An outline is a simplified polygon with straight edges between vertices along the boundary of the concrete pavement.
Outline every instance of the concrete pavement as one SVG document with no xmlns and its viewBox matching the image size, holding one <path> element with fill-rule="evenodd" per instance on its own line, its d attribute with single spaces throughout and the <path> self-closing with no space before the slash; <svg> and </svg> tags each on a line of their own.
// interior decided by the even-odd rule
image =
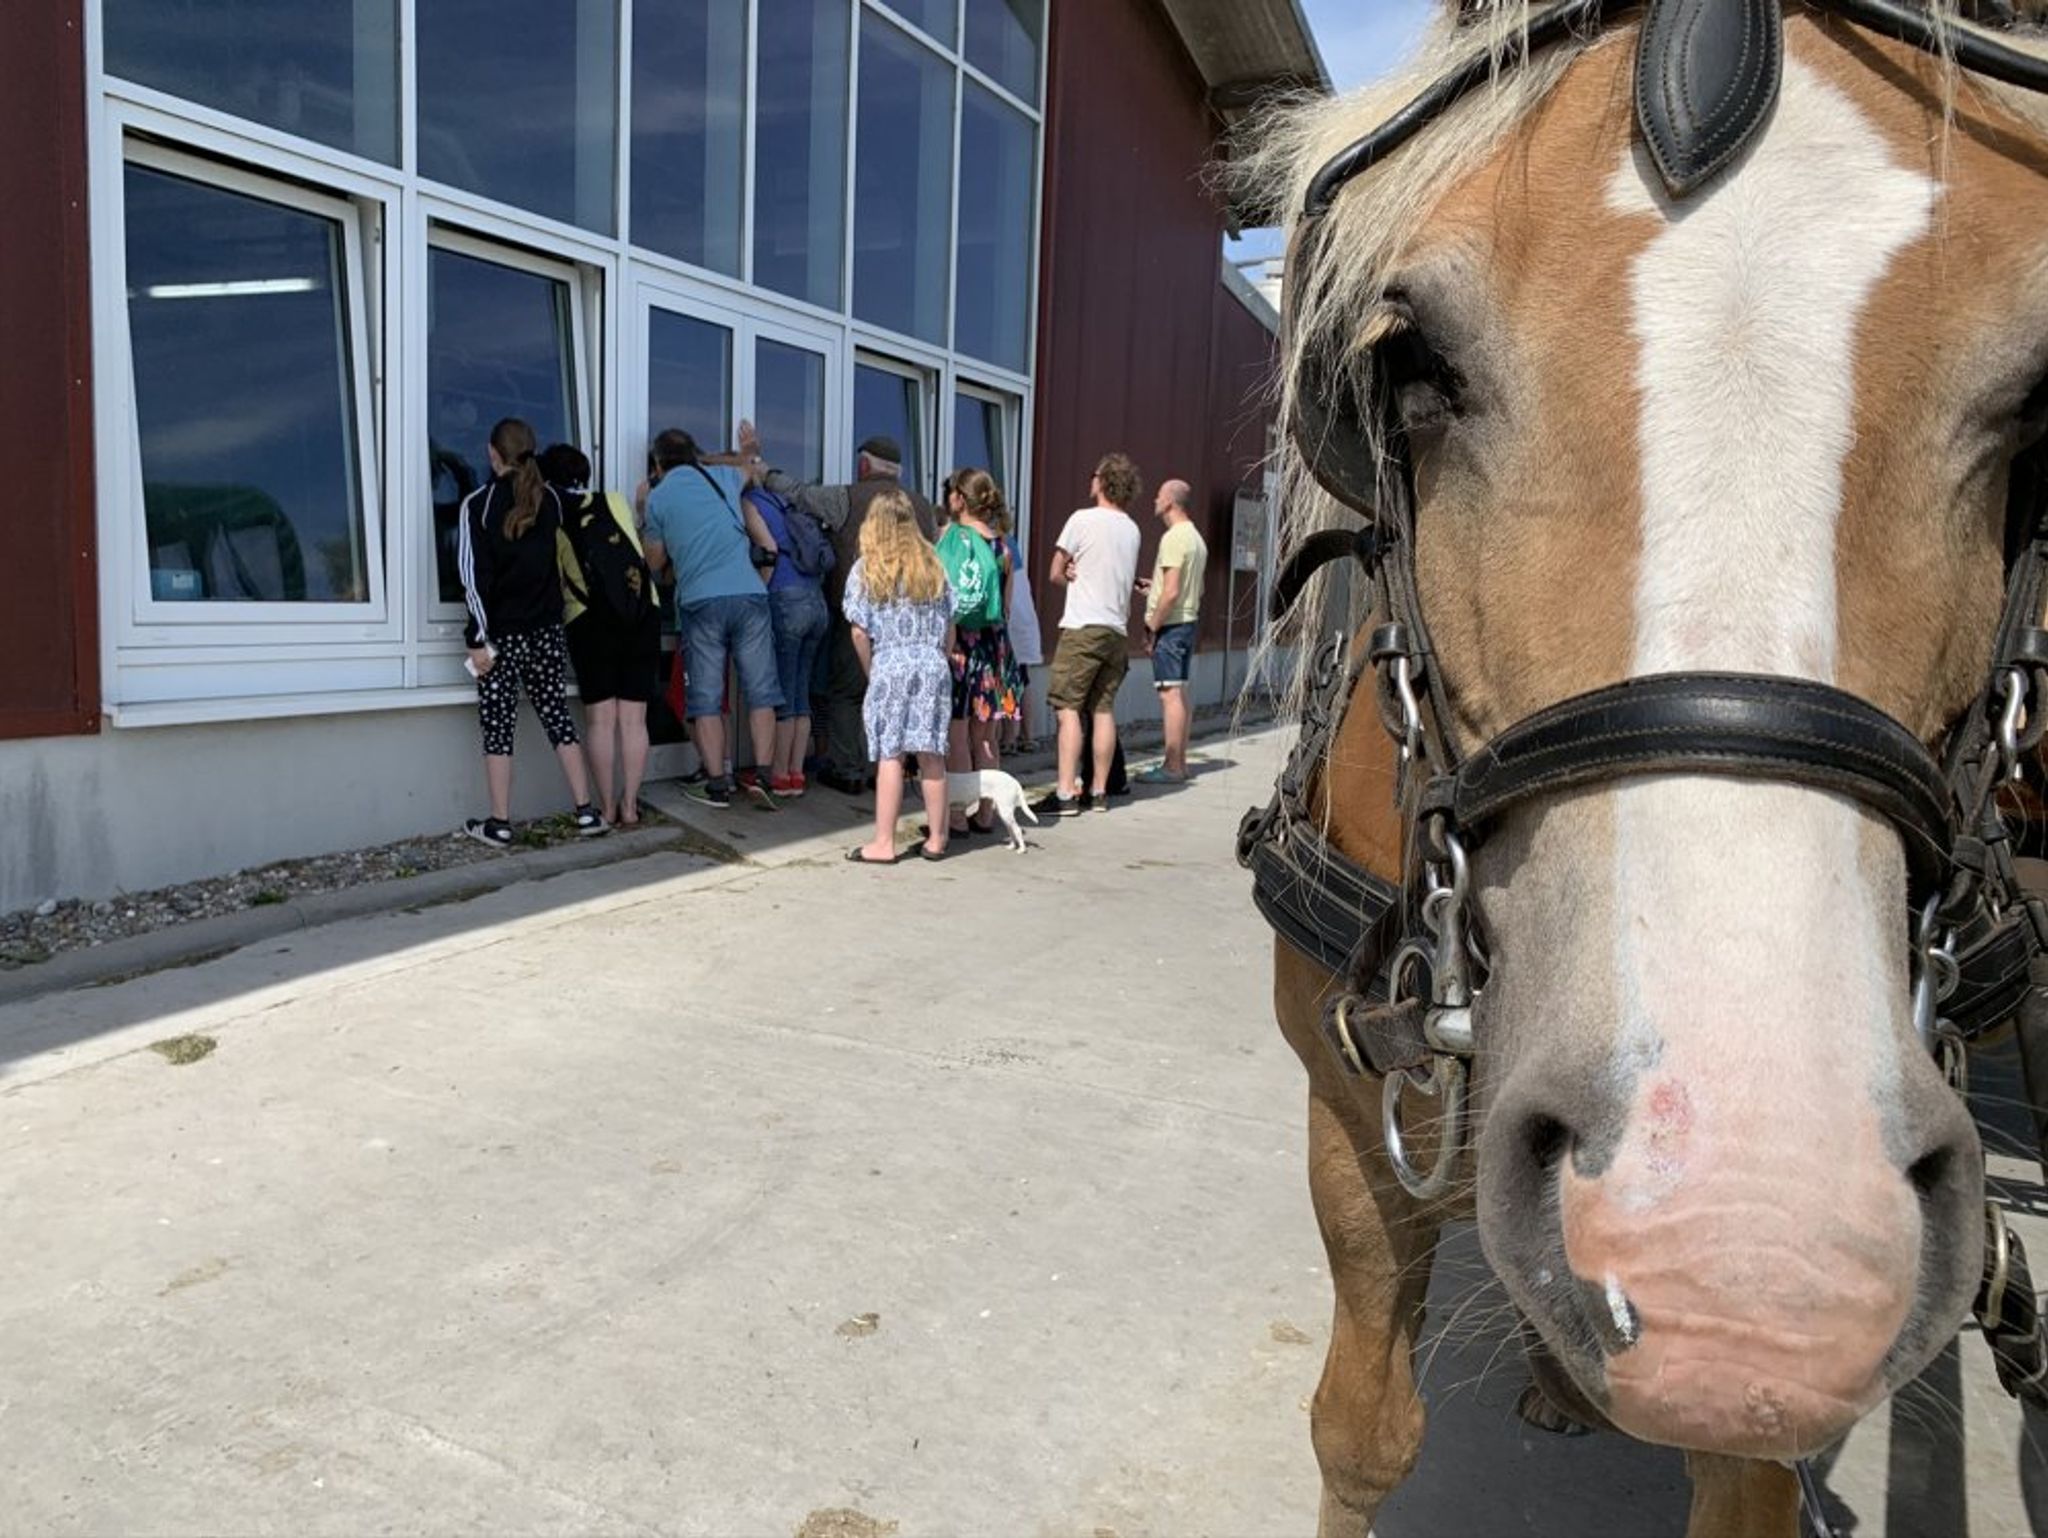
<svg viewBox="0 0 2048 1538">
<path fill-rule="evenodd" d="M 570 1533 L 1104 1535 L 1310 1532 L 1317 1492 L 1305 1410 L 1327 1336 L 1328 1292 L 1302 1174 L 1301 1074 L 1270 1021 L 1268 943 L 1229 851 L 1237 813 L 1265 794 L 1283 738 L 1268 734 L 1208 752 L 1194 785 L 1038 831 L 1023 858 L 986 843 L 945 864 L 856 871 L 836 857 L 861 836 L 858 808 L 823 791 L 785 815 L 690 813 L 750 861 L 726 866 L 673 853 L 277 938 L 199 967 L 0 1008 L 0 1481 L 9 1532 Z M 1450 1327 L 1427 1376 L 1436 1422 L 1422 1469 L 1381 1523 L 1382 1538 L 1508 1533 L 1624 1538 L 1681 1531 L 1686 1496 L 1676 1457 L 1611 1439 L 1527 1437 L 1509 1414 L 1521 1369 L 1473 1319 L 1495 1314 L 1469 1234 L 1454 1238 L 1433 1295 Z M 1951 1367 L 1964 1415 L 1909 1410 L 1858 1431 L 1830 1475 L 1859 1536 L 1949 1534 L 1966 1485 L 1974 1538 L 2023 1538 L 2021 1424 L 1968 1339 Z M 218 1043 L 201 1062 L 175 1068 L 145 1046 L 190 1033 Z"/>
</svg>

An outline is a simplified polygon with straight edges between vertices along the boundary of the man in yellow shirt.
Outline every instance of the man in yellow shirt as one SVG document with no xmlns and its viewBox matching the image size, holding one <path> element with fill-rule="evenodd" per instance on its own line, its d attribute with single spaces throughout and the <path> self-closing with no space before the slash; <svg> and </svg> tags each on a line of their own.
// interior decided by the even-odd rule
<svg viewBox="0 0 2048 1538">
<path fill-rule="evenodd" d="M 1193 493 L 1186 481 L 1169 480 L 1157 490 L 1155 512 L 1165 526 L 1148 589 L 1145 625 L 1155 684 L 1161 698 L 1164 732 L 1164 762 L 1134 777 L 1142 784 L 1179 784 L 1187 779 L 1187 754 L 1193 713 L 1188 694 L 1208 552 L 1206 543 L 1192 521 Z"/>
</svg>

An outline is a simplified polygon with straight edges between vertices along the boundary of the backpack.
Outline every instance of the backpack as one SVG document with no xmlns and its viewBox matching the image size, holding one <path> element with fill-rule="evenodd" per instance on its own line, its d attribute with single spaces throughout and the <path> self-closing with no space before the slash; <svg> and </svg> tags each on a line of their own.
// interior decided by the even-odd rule
<svg viewBox="0 0 2048 1538">
<path fill-rule="evenodd" d="M 584 603 L 607 609 L 616 620 L 629 625 L 639 623 L 655 612 L 656 600 L 654 578 L 643 555 L 623 528 L 608 494 L 589 494 L 567 512 L 565 525 L 580 571 L 581 583 L 572 582 Z"/>
<path fill-rule="evenodd" d="M 1002 622 L 1002 584 L 1004 559 L 988 540 L 963 525 L 955 524 L 942 535 L 937 548 L 955 595 L 954 619 L 962 629 L 978 630 Z"/>
<path fill-rule="evenodd" d="M 822 525 L 807 509 L 763 487 L 756 486 L 749 494 L 780 512 L 787 533 L 783 551 L 799 574 L 814 580 L 822 578 L 837 566 L 837 552 Z"/>
</svg>

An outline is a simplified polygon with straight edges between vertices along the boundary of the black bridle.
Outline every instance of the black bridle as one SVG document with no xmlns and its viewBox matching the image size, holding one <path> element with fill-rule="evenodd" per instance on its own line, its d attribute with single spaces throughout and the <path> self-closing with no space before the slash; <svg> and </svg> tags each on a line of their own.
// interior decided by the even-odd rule
<svg viewBox="0 0 2048 1538">
<path fill-rule="evenodd" d="M 1461 736 L 1430 636 L 1416 574 L 1415 491 L 1405 434 L 1384 369 L 1369 358 L 1361 383 L 1309 354 L 1313 376 L 1296 380 L 1290 434 L 1320 486 L 1366 520 L 1362 528 L 1315 533 L 1296 549 L 1275 582 L 1273 616 L 1284 618 L 1318 570 L 1344 562 L 1365 575 L 1378 624 L 1362 648 L 1340 633 L 1318 650 L 1299 737 L 1267 806 L 1248 812 L 1238 838 L 1260 910 L 1286 943 L 1340 978 L 1322 1018 L 1323 1035 L 1349 1075 L 1381 1078 L 1387 1147 L 1396 1175 L 1421 1200 L 1446 1193 L 1464 1140 L 1473 1002 L 1487 963 L 1468 903 L 1466 856 L 1511 809 L 1568 789 L 1650 774 L 1711 774 L 1812 786 L 1866 805 L 1900 833 L 1911 896 L 1914 1024 L 1960 1091 L 1971 1040 L 2029 1008 L 2048 1026 L 2048 909 L 2019 883 L 1998 793 L 2048 727 L 2048 450 L 2030 450 L 2011 466 L 2007 592 L 1982 691 L 1934 748 L 1872 703 L 1827 685 L 1789 677 L 1694 672 L 1644 676 L 1571 697 L 1474 744 Z M 1326 164 L 1312 179 L 1292 247 L 1290 293 L 1299 293 L 1330 236 L 1325 220 L 1342 189 L 1497 73 L 1626 9 L 1641 12 L 1634 105 L 1643 140 L 1672 197 L 1687 197 L 1736 159 L 1769 119 L 1782 75 L 1782 0 L 1565 0 L 1444 78 Z M 1407 854 L 1399 884 L 1364 869 L 1328 842 L 1313 798 L 1314 782 L 1366 669 L 1374 671 L 1380 717 L 1399 746 Z M 2048 62 L 1894 0 L 1803 0 L 1807 4 L 2016 86 L 2048 94 Z M 2030 1290 L 2000 1274 L 1986 1326 L 2008 1388 L 2042 1396 L 2048 1375 Z M 1409 1157 L 1402 1120 L 1403 1086 L 1440 1099 L 1444 1130 L 1435 1164 L 1424 1171 Z"/>
</svg>

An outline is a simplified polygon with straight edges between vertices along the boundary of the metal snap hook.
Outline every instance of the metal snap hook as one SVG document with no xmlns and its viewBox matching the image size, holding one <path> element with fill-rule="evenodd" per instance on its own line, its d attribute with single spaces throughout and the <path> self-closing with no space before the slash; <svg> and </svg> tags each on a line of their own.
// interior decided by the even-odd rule
<svg viewBox="0 0 2048 1538">
<path fill-rule="evenodd" d="M 1997 738 L 2004 779 L 2017 782 L 2022 776 L 2020 737 L 2025 721 L 2026 677 L 2019 668 L 2007 668 L 2001 675 L 2000 682 L 2003 698 L 2003 706 L 1997 732 Z"/>
<path fill-rule="evenodd" d="M 1407 1070 L 1388 1074 L 1383 1081 L 1383 1137 L 1391 1169 L 1404 1190 L 1418 1200 L 1431 1201 L 1449 1193 L 1459 1156 L 1464 1146 L 1467 1076 L 1463 1061 L 1439 1055 L 1429 1076 L 1419 1078 Z M 1427 1171 L 1418 1168 L 1409 1155 L 1401 1105 L 1403 1083 L 1410 1084 L 1420 1093 L 1442 1103 L 1441 1134 L 1435 1163 Z"/>
</svg>

